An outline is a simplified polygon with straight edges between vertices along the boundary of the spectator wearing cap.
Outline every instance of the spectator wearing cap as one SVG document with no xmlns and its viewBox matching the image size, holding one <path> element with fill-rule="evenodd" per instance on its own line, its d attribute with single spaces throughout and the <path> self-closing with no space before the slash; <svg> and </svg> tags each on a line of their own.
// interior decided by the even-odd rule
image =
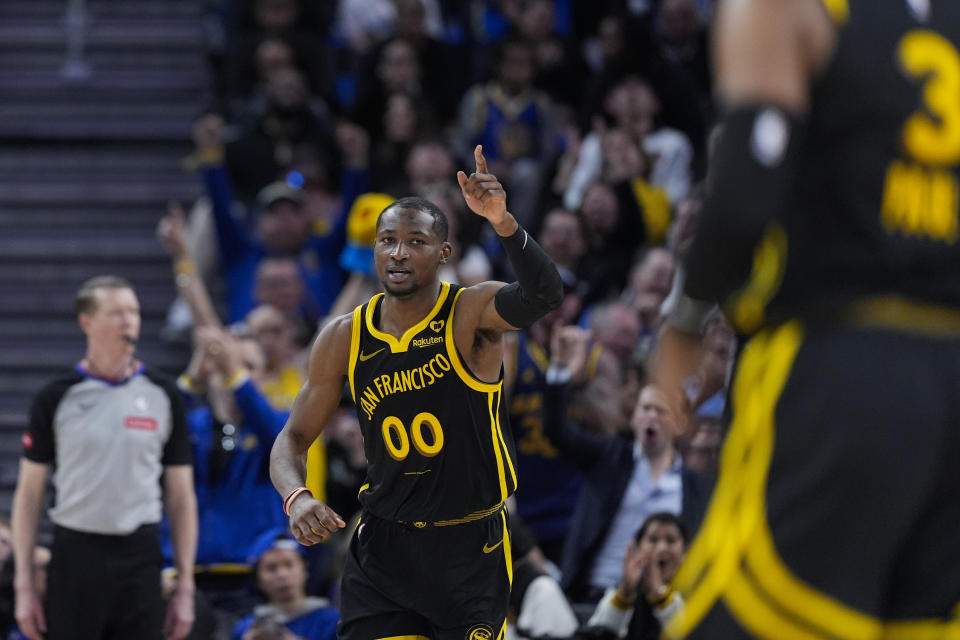
<svg viewBox="0 0 960 640">
<path fill-rule="evenodd" d="M 371 192 L 358 196 L 354 202 L 347 217 L 346 230 L 346 244 L 338 259 L 339 266 L 350 274 L 331 310 L 328 317 L 334 317 L 350 312 L 382 289 L 373 265 L 373 256 L 376 234 L 376 223 L 380 212 L 396 200 L 392 196 L 382 193 Z"/>
<path fill-rule="evenodd" d="M 306 208 L 304 191 L 284 181 L 272 182 L 258 193 L 255 221 L 251 225 L 235 214 L 234 192 L 229 175 L 223 163 L 223 149 L 217 134 L 198 127 L 194 134 L 198 151 L 194 157 L 200 166 L 207 193 L 211 201 L 215 230 L 227 295 L 227 324 L 239 322 L 256 306 L 254 294 L 257 271 L 262 261 L 269 257 L 286 257 L 295 261 L 303 284 L 303 301 L 299 312 L 311 327 L 328 312 L 342 285 L 342 275 L 336 261 L 344 242 L 347 212 L 356 195 L 368 191 L 367 146 L 362 135 L 354 128 L 338 130 L 338 138 L 344 150 L 345 163 L 341 183 L 343 210 L 328 233 L 320 236 L 314 232 L 313 221 Z"/>
<path fill-rule="evenodd" d="M 306 596 L 306 585 L 308 577 L 307 565 L 302 554 L 302 547 L 289 537 L 283 527 L 263 534 L 254 544 L 250 553 L 250 559 L 254 564 L 256 584 L 267 601 L 256 607 L 252 614 L 241 620 L 234 629 L 233 640 L 293 640 L 299 638 L 310 640 L 335 640 L 339 613 L 331 607 L 326 599 Z"/>
<path fill-rule="evenodd" d="M 707 477 L 713 478 L 717 477 L 719 452 L 723 441 L 723 424 L 722 420 L 725 402 L 724 394 L 720 391 L 701 405 L 696 412 L 692 431 L 693 435 L 683 451 L 684 464 Z"/>
</svg>

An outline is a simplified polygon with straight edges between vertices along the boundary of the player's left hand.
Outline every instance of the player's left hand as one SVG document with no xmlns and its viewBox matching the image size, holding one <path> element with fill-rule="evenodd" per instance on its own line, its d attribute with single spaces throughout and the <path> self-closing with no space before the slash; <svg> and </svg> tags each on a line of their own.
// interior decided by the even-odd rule
<svg viewBox="0 0 960 640">
<path fill-rule="evenodd" d="M 193 626 L 195 617 L 194 606 L 194 591 L 184 588 L 178 587 L 174 593 L 168 605 L 164 628 L 164 640 L 181 640 L 187 636 Z"/>
<path fill-rule="evenodd" d="M 506 202 L 506 193 L 501 184 L 493 174 L 487 172 L 487 163 L 482 151 L 482 145 L 476 145 L 474 152 L 476 171 L 468 176 L 462 171 L 458 171 L 457 179 L 467 205 L 475 213 L 487 219 L 491 224 L 496 225 L 504 221 L 507 215 Z"/>
</svg>

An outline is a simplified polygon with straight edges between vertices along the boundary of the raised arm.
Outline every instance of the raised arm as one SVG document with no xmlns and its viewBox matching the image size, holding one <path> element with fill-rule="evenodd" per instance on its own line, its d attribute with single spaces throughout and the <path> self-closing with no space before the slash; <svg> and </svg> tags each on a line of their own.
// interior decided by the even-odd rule
<svg viewBox="0 0 960 640">
<path fill-rule="evenodd" d="M 766 226 L 781 213 L 792 187 L 809 101 L 809 85 L 833 49 L 833 30 L 825 9 L 813 0 L 733 0 L 723 4 L 718 15 L 714 56 L 719 97 L 725 112 L 721 132 L 711 161 L 708 195 L 687 262 L 686 293 L 697 299 L 721 300 L 742 284 L 756 245 Z"/>
<path fill-rule="evenodd" d="M 158 224 L 156 233 L 159 240 L 170 255 L 172 260 L 175 282 L 178 293 L 187 303 L 192 313 L 195 327 L 212 326 L 223 326 L 217 314 L 203 280 L 196 271 L 196 266 L 190 254 L 186 239 L 185 216 L 183 209 L 179 203 L 173 201 L 168 207 L 168 214 Z"/>
<path fill-rule="evenodd" d="M 326 505 L 312 497 L 308 491 L 301 491 L 288 500 L 294 492 L 305 488 L 307 450 L 336 411 L 346 382 L 351 340 L 352 316 L 346 315 L 335 319 L 321 330 L 313 346 L 310 358 L 308 378 L 295 400 L 289 419 L 275 441 L 270 455 L 270 473 L 274 486 L 283 498 L 290 517 L 290 531 L 300 543 L 308 546 L 324 541 L 330 533 L 345 526 L 344 520 Z"/>
<path fill-rule="evenodd" d="M 820 0 L 729 0 L 720 6 L 715 27 L 714 66 L 719 100 L 725 113 L 709 169 L 707 198 L 678 283 L 681 294 L 670 297 L 653 373 L 658 382 L 674 389 L 695 372 L 699 359 L 700 330 L 715 302 L 725 303 L 732 292 L 745 283 L 756 247 L 770 224 L 780 215 L 793 187 L 809 101 L 809 86 L 831 57 L 836 36 L 826 10 Z M 762 321 L 765 300 L 747 298 L 729 316 L 740 331 L 753 332 Z M 772 250 L 781 246 L 775 233 L 770 236 Z"/>
<path fill-rule="evenodd" d="M 475 330 L 499 332 L 528 327 L 541 317 L 560 306 L 563 297 L 562 282 L 556 267 L 544 251 L 507 210 L 505 191 L 495 176 L 487 172 L 487 164 L 481 148 L 478 144 L 474 151 L 476 171 L 468 177 L 462 170 L 456 175 L 465 200 L 470 209 L 491 223 L 505 249 L 518 280 L 511 284 L 487 282 L 469 288 L 461 296 L 463 315 L 476 319 Z"/>
</svg>

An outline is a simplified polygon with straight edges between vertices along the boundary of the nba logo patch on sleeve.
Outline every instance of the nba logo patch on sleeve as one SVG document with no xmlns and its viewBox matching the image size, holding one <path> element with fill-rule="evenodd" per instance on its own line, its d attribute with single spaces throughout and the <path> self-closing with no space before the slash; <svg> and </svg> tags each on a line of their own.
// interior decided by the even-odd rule
<svg viewBox="0 0 960 640">
<path fill-rule="evenodd" d="M 28 432 L 24 432 L 21 437 L 21 442 L 23 447 L 28 450 L 32 449 L 34 445 L 34 441 L 32 435 Z"/>
<path fill-rule="evenodd" d="M 767 167 L 773 167 L 779 165 L 785 154 L 789 142 L 790 134 L 789 122 L 782 112 L 772 108 L 767 108 L 757 115 L 755 120 L 750 143 L 752 154 L 756 161 Z"/>
</svg>

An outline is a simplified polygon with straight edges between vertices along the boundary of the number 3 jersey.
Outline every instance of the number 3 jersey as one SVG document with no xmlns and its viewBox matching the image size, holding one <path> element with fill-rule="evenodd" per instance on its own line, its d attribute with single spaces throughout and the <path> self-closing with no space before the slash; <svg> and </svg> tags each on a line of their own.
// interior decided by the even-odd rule
<svg viewBox="0 0 960 640">
<path fill-rule="evenodd" d="M 398 338 L 378 330 L 384 294 L 379 294 L 354 311 L 348 378 L 363 433 L 368 466 L 367 479 L 358 496 L 364 508 L 379 518 L 408 522 L 417 526 L 457 524 L 481 518 L 493 512 L 517 487 L 514 445 L 503 398 L 503 375 L 494 383 L 481 382 L 467 368 L 454 343 L 453 326 L 456 303 L 462 288 L 443 282 L 435 305 L 426 317 Z"/>
<path fill-rule="evenodd" d="M 954 0 L 822 0 L 837 26 L 837 42 L 832 58 L 814 82 L 801 168 L 784 222 L 786 230 L 786 274 L 775 304 L 795 309 L 890 293 L 960 307 L 960 219 L 958 212 L 960 192 L 960 4 Z"/>
</svg>

